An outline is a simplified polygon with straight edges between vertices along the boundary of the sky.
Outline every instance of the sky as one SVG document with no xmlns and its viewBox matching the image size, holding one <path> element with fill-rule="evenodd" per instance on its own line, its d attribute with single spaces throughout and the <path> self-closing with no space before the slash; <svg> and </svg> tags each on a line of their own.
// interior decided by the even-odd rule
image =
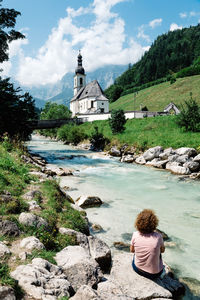
<svg viewBox="0 0 200 300">
<path fill-rule="evenodd" d="M 8 76 L 18 81 L 21 85 L 29 87 L 39 86 L 57 83 L 67 72 L 74 72 L 77 62 L 78 51 L 80 50 L 83 57 L 83 63 L 86 73 L 107 65 L 124 65 L 133 64 L 138 61 L 141 57 L 149 48 L 158 35 L 200 23 L 200 0 L 3 0 L 2 7 L 13 8 L 22 14 L 18 16 L 15 29 L 23 33 L 26 37 L 26 39 L 14 41 L 10 44 L 9 51 L 9 61 L 3 63 L 0 67 L 3 69 L 2 76 Z"/>
</svg>

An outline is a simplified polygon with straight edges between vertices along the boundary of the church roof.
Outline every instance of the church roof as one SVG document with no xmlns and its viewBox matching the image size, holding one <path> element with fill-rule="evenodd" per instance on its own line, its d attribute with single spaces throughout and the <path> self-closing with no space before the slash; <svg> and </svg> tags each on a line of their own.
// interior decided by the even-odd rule
<svg viewBox="0 0 200 300">
<path fill-rule="evenodd" d="M 100 101 L 104 100 L 108 100 L 105 96 L 102 89 L 101 88 L 97 80 L 95 80 L 89 83 L 85 86 L 80 89 L 76 95 L 72 98 L 71 102 L 77 100 L 81 100 L 85 98 L 94 97 L 95 97 L 96 100 L 100 100 Z"/>
</svg>

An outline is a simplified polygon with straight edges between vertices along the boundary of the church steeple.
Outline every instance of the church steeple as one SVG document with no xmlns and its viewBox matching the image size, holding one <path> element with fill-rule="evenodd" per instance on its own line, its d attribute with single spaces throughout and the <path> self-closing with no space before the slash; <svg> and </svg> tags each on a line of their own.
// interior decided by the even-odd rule
<svg viewBox="0 0 200 300">
<path fill-rule="evenodd" d="M 86 85 L 86 78 L 85 71 L 82 65 L 82 56 L 80 51 L 79 49 L 79 53 L 77 58 L 78 64 L 75 70 L 74 81 L 74 95 L 76 95 L 81 88 Z"/>
<path fill-rule="evenodd" d="M 79 49 L 79 54 L 77 58 L 78 64 L 76 70 L 75 69 L 75 74 L 83 74 L 84 76 L 85 72 L 85 71 L 82 65 L 82 56 L 80 51 Z"/>
</svg>

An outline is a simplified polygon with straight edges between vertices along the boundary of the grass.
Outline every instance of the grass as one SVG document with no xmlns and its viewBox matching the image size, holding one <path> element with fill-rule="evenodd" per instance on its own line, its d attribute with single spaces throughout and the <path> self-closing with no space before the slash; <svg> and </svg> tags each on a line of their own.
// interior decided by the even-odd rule
<svg viewBox="0 0 200 300">
<path fill-rule="evenodd" d="M 192 77 L 179 78 L 174 84 L 170 84 L 170 82 L 165 82 L 145 89 L 138 92 L 135 98 L 133 93 L 129 94 L 119 98 L 116 102 L 110 104 L 110 110 L 113 109 L 134 110 L 140 110 L 140 107 L 148 106 L 147 107 L 149 111 L 163 111 L 166 106 L 171 102 L 173 102 L 178 106 L 190 97 L 190 93 L 192 92 L 193 97 L 200 105 L 200 75 L 190 76 Z"/>
<path fill-rule="evenodd" d="M 100 131 L 104 134 L 104 136 L 110 139 L 111 143 L 109 146 L 116 144 L 117 145 L 127 144 L 135 147 L 139 150 L 143 151 L 148 148 L 159 145 L 165 148 L 171 147 L 175 148 L 184 147 L 193 147 L 197 149 L 200 147 L 200 134 L 197 132 L 186 132 L 182 129 L 177 126 L 176 121 L 176 116 L 164 116 L 160 117 L 156 117 L 140 119 L 134 119 L 128 120 L 125 126 L 125 130 L 123 133 L 114 135 L 112 133 L 108 121 L 97 121 L 90 123 L 85 123 L 81 125 L 89 136 L 94 130 L 94 126 L 98 126 Z"/>
</svg>

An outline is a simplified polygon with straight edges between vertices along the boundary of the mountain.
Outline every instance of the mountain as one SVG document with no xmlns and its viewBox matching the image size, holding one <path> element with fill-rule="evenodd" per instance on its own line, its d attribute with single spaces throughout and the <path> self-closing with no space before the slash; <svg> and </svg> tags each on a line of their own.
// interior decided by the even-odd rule
<svg viewBox="0 0 200 300">
<path fill-rule="evenodd" d="M 50 101 L 55 102 L 59 104 L 65 104 L 69 107 L 70 100 L 73 96 L 73 79 L 74 73 L 71 72 L 64 75 L 62 79 L 58 82 L 54 84 L 49 84 L 44 86 L 28 88 L 22 86 L 23 92 L 28 92 L 32 95 L 35 100 L 36 106 L 40 108 L 44 105 L 46 101 Z M 115 79 L 124 72 L 127 68 L 127 66 L 122 65 L 110 65 L 98 69 L 92 72 L 86 72 L 87 77 L 86 78 L 87 83 L 96 79 L 100 84 L 103 90 L 110 85 L 114 83 Z"/>
<path fill-rule="evenodd" d="M 186 67 L 190 66 L 200 55 L 200 23 L 196 26 L 192 26 L 189 28 L 185 28 L 181 30 L 176 30 L 172 32 L 171 31 L 158 37 L 154 42 L 150 48 L 149 51 L 144 54 L 140 61 L 132 66 L 120 76 L 115 81 L 115 86 L 110 86 L 107 92 L 116 92 L 115 90 L 116 86 L 120 86 L 122 90 L 121 93 L 125 94 L 124 92 L 132 88 L 140 86 L 147 83 L 155 81 L 164 77 L 171 76 L 175 73 Z"/>
</svg>

